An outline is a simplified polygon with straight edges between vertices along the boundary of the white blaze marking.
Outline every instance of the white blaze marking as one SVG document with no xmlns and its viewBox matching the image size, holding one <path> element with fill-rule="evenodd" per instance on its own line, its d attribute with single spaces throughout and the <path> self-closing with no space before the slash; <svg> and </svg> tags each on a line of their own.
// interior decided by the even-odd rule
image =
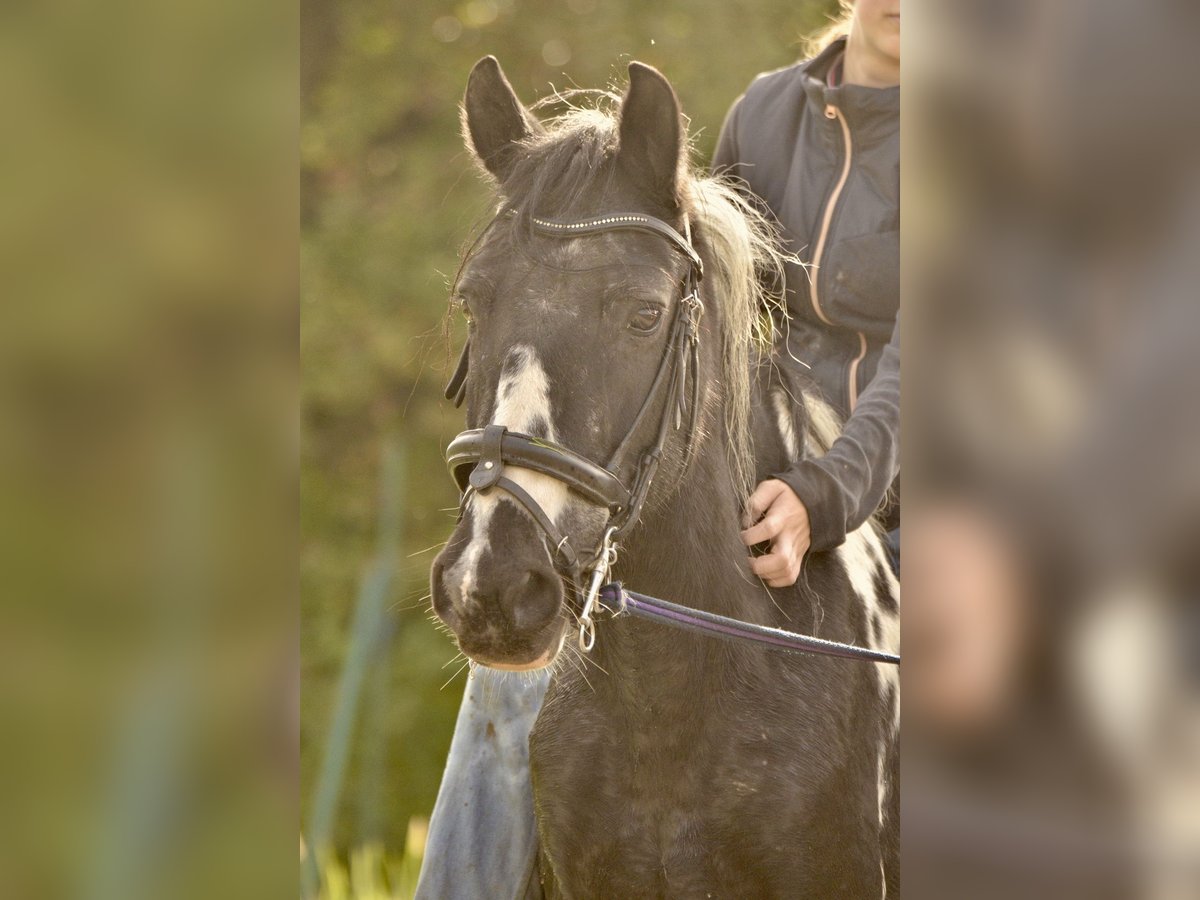
<svg viewBox="0 0 1200 900">
<path fill-rule="evenodd" d="M 492 424 L 503 425 L 511 431 L 525 432 L 536 423 L 545 424 L 547 440 L 556 441 L 555 427 L 551 416 L 549 380 L 533 348 L 527 345 L 514 345 L 509 352 L 508 372 L 499 381 Z M 514 502 L 497 488 L 485 494 L 475 493 L 472 497 L 473 528 L 470 543 L 446 576 L 459 579 L 460 597 L 469 598 L 478 563 L 488 545 L 488 532 L 491 517 L 500 501 Z M 569 499 L 567 487 L 561 482 L 549 476 L 520 467 L 505 465 L 503 474 L 530 494 L 551 520 L 556 523 L 566 507 Z"/>
</svg>

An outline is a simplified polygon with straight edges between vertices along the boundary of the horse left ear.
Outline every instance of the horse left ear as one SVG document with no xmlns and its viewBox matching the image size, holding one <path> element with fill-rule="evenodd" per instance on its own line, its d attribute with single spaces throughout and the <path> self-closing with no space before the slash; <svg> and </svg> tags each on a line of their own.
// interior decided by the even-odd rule
<svg viewBox="0 0 1200 900">
<path fill-rule="evenodd" d="M 653 67 L 636 61 L 629 64 L 629 86 L 621 107 L 618 160 L 627 173 L 671 209 L 680 204 L 682 172 L 684 157 L 684 131 L 678 99 L 668 80 Z"/>
<path fill-rule="evenodd" d="M 521 103 L 495 57 L 489 55 L 478 61 L 470 73 L 462 109 L 463 131 L 469 147 L 487 172 L 501 184 L 508 178 L 519 158 L 521 143 L 541 131 L 541 126 Z"/>
</svg>

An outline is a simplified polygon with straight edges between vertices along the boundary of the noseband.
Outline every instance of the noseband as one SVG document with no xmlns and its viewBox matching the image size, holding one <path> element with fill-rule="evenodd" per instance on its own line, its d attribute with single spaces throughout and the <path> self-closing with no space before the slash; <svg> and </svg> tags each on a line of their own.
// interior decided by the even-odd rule
<svg viewBox="0 0 1200 900">
<path fill-rule="evenodd" d="M 658 371 L 629 430 L 606 465 L 602 465 L 565 447 L 494 424 L 461 432 L 445 451 L 448 466 L 461 491 L 460 517 L 472 495 L 500 488 L 527 511 L 548 539 L 556 571 L 569 578 L 584 601 L 579 615 L 579 644 L 586 653 L 596 641 L 593 613 L 597 605 L 720 636 L 736 636 L 794 650 L 897 663 L 899 658 L 862 648 L 756 626 L 675 605 L 623 590 L 619 583 L 605 584 L 617 557 L 618 544 L 636 525 L 656 472 L 670 431 L 686 427 L 685 464 L 692 458 L 699 415 L 699 326 L 704 307 L 699 290 L 704 264 L 692 244 L 685 218 L 686 237 L 660 219 L 638 213 L 614 213 L 568 223 L 531 218 L 535 234 L 566 238 L 622 231 L 643 231 L 661 236 L 689 262 Z M 532 495 L 504 473 L 509 465 L 548 475 L 596 506 L 606 509 L 608 516 L 600 545 L 581 557 Z M 470 346 L 468 340 L 444 394 L 459 407 L 465 396 Z M 635 438 L 655 409 L 662 406 L 653 442 L 638 454 L 631 448 Z M 592 570 L 587 589 L 583 590 L 584 570 Z M 632 470 L 628 485 L 621 477 Z"/>
<path fill-rule="evenodd" d="M 689 262 L 680 300 L 674 311 L 666 345 L 656 375 L 631 427 L 605 466 L 557 444 L 496 425 L 461 432 L 446 450 L 447 463 L 462 493 L 460 512 L 474 492 L 485 493 L 499 486 L 526 510 L 548 538 L 557 570 L 569 577 L 584 601 L 580 616 L 581 642 L 590 648 L 595 636 L 591 613 L 616 553 L 616 544 L 636 526 L 671 430 L 687 426 L 687 458 L 691 456 L 698 418 L 699 396 L 699 324 L 704 309 L 699 290 L 704 264 L 688 239 L 660 219 L 638 213 L 614 213 L 569 223 L 532 218 L 534 232 L 545 236 L 567 238 L 621 231 L 643 231 L 662 237 Z M 533 497 L 504 473 L 506 464 L 529 469 L 554 478 L 609 514 L 600 546 L 580 556 Z M 467 344 L 444 394 L 458 406 L 465 396 L 469 352 Z M 653 442 L 638 454 L 630 445 L 657 408 L 661 410 Z M 585 596 L 581 582 L 586 568 L 594 570 L 590 587 Z"/>
</svg>

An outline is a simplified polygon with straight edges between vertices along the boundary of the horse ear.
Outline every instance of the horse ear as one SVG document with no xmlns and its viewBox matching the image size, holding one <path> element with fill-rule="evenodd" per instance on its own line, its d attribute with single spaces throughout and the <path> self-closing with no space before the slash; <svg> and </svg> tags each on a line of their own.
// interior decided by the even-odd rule
<svg viewBox="0 0 1200 900">
<path fill-rule="evenodd" d="M 684 131 L 678 99 L 668 80 L 653 67 L 634 61 L 629 64 L 629 87 L 621 106 L 618 159 L 628 174 L 669 207 L 676 207 L 680 202 L 684 147 Z"/>
<path fill-rule="evenodd" d="M 520 102 L 495 57 L 489 55 L 478 61 L 470 73 L 463 104 L 463 132 L 469 147 L 485 169 L 501 182 L 509 176 L 516 161 L 520 142 L 540 131 L 541 127 Z"/>
</svg>

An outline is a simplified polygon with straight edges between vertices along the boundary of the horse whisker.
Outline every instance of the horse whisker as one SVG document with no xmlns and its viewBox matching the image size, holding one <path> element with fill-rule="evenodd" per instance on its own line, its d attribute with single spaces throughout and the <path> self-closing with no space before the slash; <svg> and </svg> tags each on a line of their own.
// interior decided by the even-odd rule
<svg viewBox="0 0 1200 900">
<path fill-rule="evenodd" d="M 468 659 L 463 664 L 439 689 L 439 691 L 443 690 L 461 674 L 463 670 L 469 666 L 471 661 Z"/>
<path fill-rule="evenodd" d="M 415 551 L 412 553 L 406 555 L 410 559 L 414 557 L 428 552 L 432 550 L 444 547 L 448 544 L 448 540 L 442 541 L 420 550 Z"/>
</svg>

